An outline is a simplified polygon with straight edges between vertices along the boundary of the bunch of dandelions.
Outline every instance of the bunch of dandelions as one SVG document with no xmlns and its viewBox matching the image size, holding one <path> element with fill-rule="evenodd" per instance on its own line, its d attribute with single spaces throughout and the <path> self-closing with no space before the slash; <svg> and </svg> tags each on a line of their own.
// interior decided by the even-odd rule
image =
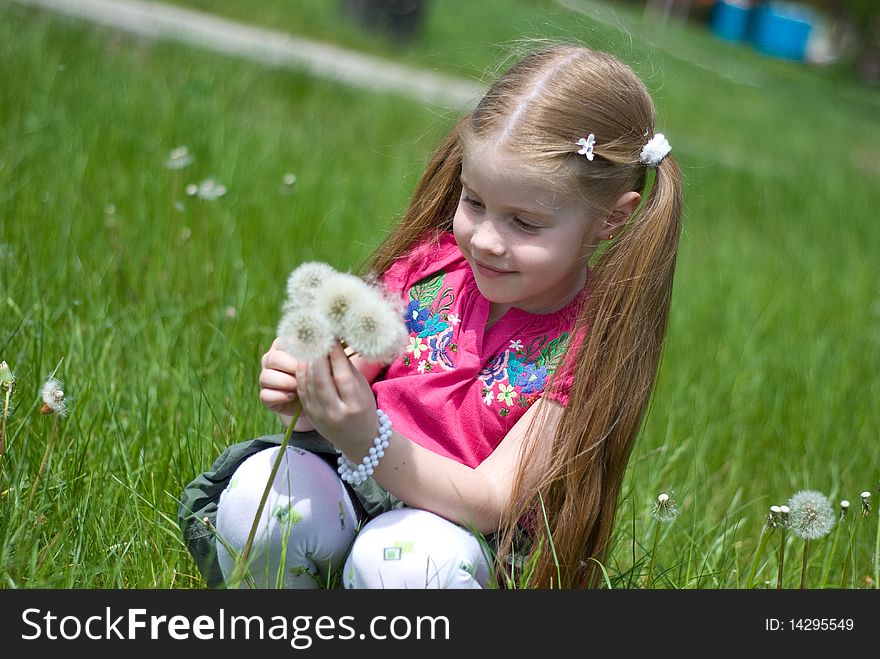
<svg viewBox="0 0 880 659">
<path fill-rule="evenodd" d="M 389 363 L 403 352 L 408 334 L 404 323 L 402 307 L 377 284 L 347 273 L 340 273 L 323 262 L 307 262 L 294 269 L 287 281 L 286 298 L 282 306 L 282 316 L 277 329 L 278 347 L 300 362 L 312 362 L 327 356 L 338 339 L 348 348 L 348 354 L 358 354 L 373 362 Z M 245 545 L 236 563 L 230 586 L 234 588 L 243 580 L 247 580 L 247 563 L 264 507 L 294 427 L 303 408 L 299 405 L 288 427 L 268 479 Z"/>
<path fill-rule="evenodd" d="M 653 573 L 656 561 L 656 557 L 659 541 L 661 524 L 666 524 L 671 522 L 678 516 L 680 509 L 668 493 L 660 493 L 650 515 L 655 519 L 653 543 L 646 584 L 648 586 L 652 585 L 654 580 Z"/>
<path fill-rule="evenodd" d="M 813 490 L 804 490 L 796 493 L 789 499 L 788 506 L 790 510 L 788 517 L 788 527 L 792 533 L 804 540 L 804 549 L 800 585 L 801 589 L 806 587 L 806 581 L 809 541 L 819 539 L 829 534 L 834 526 L 835 522 L 835 513 L 831 502 L 823 493 Z"/>
<path fill-rule="evenodd" d="M 292 271 L 287 283 L 287 297 L 282 307 L 282 317 L 278 327 L 279 347 L 299 361 L 310 362 L 327 356 L 337 339 L 356 353 L 371 361 L 389 363 L 403 351 L 408 334 L 403 319 L 402 308 L 378 285 L 350 274 L 338 272 L 324 262 L 307 262 Z"/>
</svg>

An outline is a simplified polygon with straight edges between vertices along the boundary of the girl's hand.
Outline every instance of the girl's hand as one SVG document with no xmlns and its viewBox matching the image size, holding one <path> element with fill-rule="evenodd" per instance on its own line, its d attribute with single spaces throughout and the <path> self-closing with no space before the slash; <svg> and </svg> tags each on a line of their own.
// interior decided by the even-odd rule
<svg viewBox="0 0 880 659">
<path fill-rule="evenodd" d="M 366 454 L 377 431 L 376 404 L 370 385 L 364 376 L 346 356 L 341 345 L 337 341 L 328 357 L 308 364 L 298 364 L 295 373 L 299 395 L 305 411 L 317 430 L 350 458 L 357 460 Z"/>
<path fill-rule="evenodd" d="M 298 398 L 296 372 L 299 363 L 287 353 L 278 348 L 278 338 L 276 338 L 268 352 L 263 355 L 261 362 L 262 368 L 259 378 L 260 388 L 260 400 L 264 407 L 278 414 L 286 428 L 294 414 L 298 411 L 300 404 Z M 294 429 L 301 431 L 313 428 L 303 414 Z"/>
</svg>

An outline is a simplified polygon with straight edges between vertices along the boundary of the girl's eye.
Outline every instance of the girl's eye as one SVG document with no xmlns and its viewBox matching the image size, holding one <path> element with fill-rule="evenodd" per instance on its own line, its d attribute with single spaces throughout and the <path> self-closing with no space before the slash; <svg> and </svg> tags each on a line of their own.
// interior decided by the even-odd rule
<svg viewBox="0 0 880 659">
<path fill-rule="evenodd" d="M 513 217 L 513 221 L 519 228 L 527 233 L 536 233 L 539 231 L 540 227 L 530 224 L 517 217 Z"/>
<path fill-rule="evenodd" d="M 477 210 L 481 210 L 483 206 L 481 202 L 475 199 L 465 196 L 462 199 L 466 204 Z"/>
</svg>

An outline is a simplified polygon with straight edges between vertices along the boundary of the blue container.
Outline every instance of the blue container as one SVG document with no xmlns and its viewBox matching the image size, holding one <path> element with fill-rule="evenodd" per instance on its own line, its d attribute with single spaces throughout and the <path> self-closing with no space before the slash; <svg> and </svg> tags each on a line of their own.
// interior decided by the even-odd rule
<svg viewBox="0 0 880 659">
<path fill-rule="evenodd" d="M 809 36 L 813 26 L 812 15 L 808 9 L 795 3 L 773 2 L 753 8 L 747 39 L 760 52 L 770 56 L 799 61 L 803 60 Z"/>
<path fill-rule="evenodd" d="M 746 37 L 750 14 L 750 8 L 722 0 L 718 0 L 713 6 L 709 18 L 708 25 L 710 30 L 718 37 L 731 41 L 741 41 Z"/>
</svg>

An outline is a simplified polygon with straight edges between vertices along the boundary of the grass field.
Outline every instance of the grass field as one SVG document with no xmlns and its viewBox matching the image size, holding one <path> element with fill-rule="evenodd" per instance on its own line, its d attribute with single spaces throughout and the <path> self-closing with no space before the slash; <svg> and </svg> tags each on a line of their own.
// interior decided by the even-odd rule
<svg viewBox="0 0 880 659">
<path fill-rule="evenodd" d="M 342 269 L 359 264 L 399 215 L 428 155 L 455 118 L 398 97 L 371 94 L 177 45 L 138 40 L 2 2 L 0 18 L 0 356 L 17 375 L 0 478 L 0 586 L 5 587 L 200 587 L 202 583 L 175 527 L 176 498 L 185 483 L 209 465 L 226 444 L 279 429 L 257 400 L 259 359 L 273 337 L 287 273 L 303 259 L 320 259 Z M 549 3 L 515 2 L 502 24 L 477 13 L 464 20 L 444 16 L 439 2 L 424 41 L 400 53 L 345 28 L 334 39 L 369 51 L 475 78 L 504 59 L 498 44 L 522 36 L 582 37 L 631 63 L 656 95 L 660 128 L 669 138 L 685 172 L 687 208 L 666 351 L 652 407 L 628 473 L 608 574 L 615 587 L 734 588 L 746 586 L 768 508 L 805 488 L 854 504 L 834 536 L 811 543 L 810 586 L 864 587 L 877 578 L 880 361 L 880 231 L 876 219 L 880 173 L 880 93 L 839 75 L 763 58 L 712 39 L 697 28 L 676 28 L 666 40 L 624 10 L 591 3 L 592 18 Z M 283 22 L 270 13 L 283 3 L 266 2 L 247 19 L 330 39 L 331 21 L 320 3 L 298 3 Z M 64 418 L 39 414 L 39 386 L 52 373 L 64 383 L 70 413 Z M 757 585 L 775 584 L 777 531 L 757 562 Z M 658 493 L 670 491 L 680 510 L 675 521 L 659 524 L 650 515 Z M 186 187 L 211 177 L 226 186 L 226 195 L 210 201 L 186 194 Z M 789 537 L 785 586 L 798 585 L 801 541 Z M 173 170 L 163 166 L 171 150 L 183 144 L 194 157 L 189 167 Z M 204 0 L 191 4 L 235 15 L 236 3 Z M 859 514 L 859 492 L 874 492 L 870 517 Z M 492 3 L 462 3 L 476 13 Z"/>
</svg>

